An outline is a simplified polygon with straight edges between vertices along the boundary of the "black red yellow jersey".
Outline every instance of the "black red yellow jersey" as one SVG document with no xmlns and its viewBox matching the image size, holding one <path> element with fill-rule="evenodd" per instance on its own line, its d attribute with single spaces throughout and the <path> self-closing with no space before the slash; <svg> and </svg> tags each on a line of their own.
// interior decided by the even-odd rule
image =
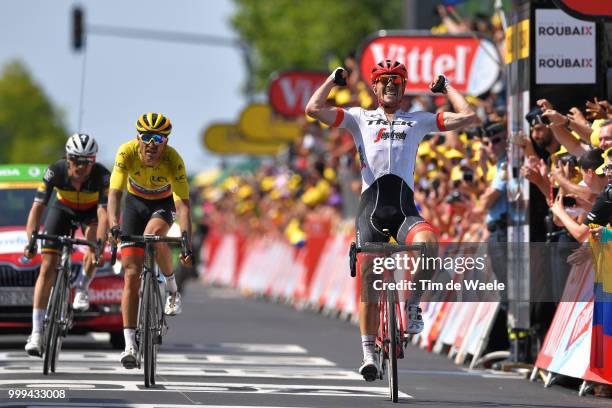
<svg viewBox="0 0 612 408">
<path fill-rule="evenodd" d="M 81 211 L 90 209 L 96 206 L 106 206 L 108 199 L 108 192 L 110 181 L 110 172 L 102 165 L 98 163 L 94 163 L 89 177 L 81 186 L 79 190 L 76 190 L 71 181 L 68 174 L 68 163 L 64 158 L 48 167 L 44 175 L 43 180 L 39 187 L 35 197 L 35 201 L 46 205 L 51 197 L 53 191 L 55 190 L 58 201 L 63 204 L 75 210 Z"/>
</svg>

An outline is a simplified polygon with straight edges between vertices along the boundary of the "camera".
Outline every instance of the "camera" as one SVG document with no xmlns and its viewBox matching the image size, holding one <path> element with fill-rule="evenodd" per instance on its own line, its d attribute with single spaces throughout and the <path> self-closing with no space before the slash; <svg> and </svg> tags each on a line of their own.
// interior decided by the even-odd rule
<svg viewBox="0 0 612 408">
<path fill-rule="evenodd" d="M 463 175 L 463 179 L 464 181 L 469 183 L 473 182 L 474 179 L 473 174 L 472 172 L 464 172 Z"/>
<path fill-rule="evenodd" d="M 458 191 L 454 191 L 448 195 L 445 199 L 445 202 L 450 204 L 455 203 L 462 201 L 462 194 Z"/>
<path fill-rule="evenodd" d="M 566 196 L 565 195 L 562 199 L 562 203 L 564 207 L 572 207 L 576 206 L 577 203 L 575 198 Z"/>
<path fill-rule="evenodd" d="M 478 138 L 482 137 L 484 133 L 484 129 L 480 126 L 464 129 L 467 136 L 468 140 L 470 140 L 474 138 Z"/>
<path fill-rule="evenodd" d="M 569 164 L 570 167 L 577 167 L 578 165 L 578 161 L 576 157 L 570 154 L 566 154 L 559 157 L 557 163 L 565 165 Z"/>
<path fill-rule="evenodd" d="M 503 123 L 497 122 L 493 122 L 489 124 L 484 128 L 484 136 L 488 137 L 492 137 L 498 134 L 500 134 L 506 131 L 506 127 Z"/>
<path fill-rule="evenodd" d="M 607 204 L 612 204 L 612 184 L 608 184 L 604 189 L 603 194 L 605 200 Z"/>
<path fill-rule="evenodd" d="M 526 114 L 525 118 L 531 127 L 541 124 L 547 125 L 551 123 L 550 122 L 548 118 L 542 116 L 543 112 L 541 108 L 539 107 L 534 107 L 530 112 Z"/>
</svg>

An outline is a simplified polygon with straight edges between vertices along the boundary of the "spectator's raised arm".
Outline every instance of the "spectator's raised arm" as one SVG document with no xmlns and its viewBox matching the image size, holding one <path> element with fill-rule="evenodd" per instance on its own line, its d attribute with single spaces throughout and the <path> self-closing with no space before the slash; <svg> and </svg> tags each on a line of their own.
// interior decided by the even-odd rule
<svg viewBox="0 0 612 408">
<path fill-rule="evenodd" d="M 563 199 L 564 195 L 559 191 L 551 208 L 554 215 L 560 220 L 571 235 L 579 242 L 583 242 L 587 237 L 589 233 L 589 226 L 582 224 L 580 224 L 569 215 L 563 205 Z"/>
<path fill-rule="evenodd" d="M 549 128 L 550 128 L 555 138 L 561 145 L 565 146 L 569 153 L 579 158 L 587 151 L 582 146 L 579 140 L 575 138 L 569 129 L 571 122 L 569 118 L 552 109 L 546 109 L 542 115 L 542 116 L 547 118 L 550 122 Z"/>
</svg>

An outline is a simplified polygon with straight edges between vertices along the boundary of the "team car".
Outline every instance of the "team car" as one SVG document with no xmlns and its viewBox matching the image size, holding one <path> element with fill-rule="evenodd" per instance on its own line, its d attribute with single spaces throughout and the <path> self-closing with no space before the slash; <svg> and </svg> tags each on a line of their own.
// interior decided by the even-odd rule
<svg viewBox="0 0 612 408">
<path fill-rule="evenodd" d="M 40 253 L 32 259 L 23 258 L 24 247 L 27 243 L 26 230 L 27 217 L 36 192 L 47 166 L 34 164 L 18 164 L 14 165 L 0 165 L 0 334 L 28 333 L 31 331 L 33 290 L 39 272 L 41 260 Z M 119 349 L 123 349 L 123 332 L 120 303 L 123 287 L 120 262 L 116 263 L 114 267 L 110 266 L 108 251 L 105 252 L 105 265 L 98 269 L 89 289 L 90 307 L 86 312 L 75 312 L 74 319 L 76 323 L 69 334 L 83 334 L 91 332 L 106 332 L 110 334 L 110 341 L 113 347 Z M 73 255 L 71 281 L 75 281 L 81 268 L 85 248 L 76 247 Z M 80 228 L 75 235 L 82 238 Z"/>
</svg>

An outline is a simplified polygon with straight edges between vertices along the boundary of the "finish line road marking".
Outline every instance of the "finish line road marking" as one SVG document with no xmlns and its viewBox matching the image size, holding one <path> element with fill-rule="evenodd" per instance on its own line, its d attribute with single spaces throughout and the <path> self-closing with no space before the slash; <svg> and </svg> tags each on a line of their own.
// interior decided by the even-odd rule
<svg viewBox="0 0 612 408">
<path fill-rule="evenodd" d="M 245 368 L 224 368 L 210 369 L 191 366 L 175 366 L 169 367 L 159 366 L 155 372 L 159 375 L 190 377 L 239 377 L 262 378 L 295 379 L 353 380 L 360 380 L 364 378 L 356 372 L 347 370 L 316 369 L 292 368 L 253 369 Z M 64 374 L 101 375 L 111 374 L 142 375 L 141 371 L 128 370 L 117 364 L 112 365 L 88 367 L 71 365 L 65 366 L 58 366 L 57 372 Z M 8 367 L 0 367 L 0 375 L 29 374 L 42 372 L 40 366 L 13 365 Z"/>
<path fill-rule="evenodd" d="M 168 350 L 189 350 L 215 352 L 240 353 L 282 354 L 307 354 L 307 350 L 299 345 L 291 344 L 267 344 L 235 343 L 203 344 L 179 343 L 166 343 L 161 348 L 161 352 Z"/>
<path fill-rule="evenodd" d="M 321 357 L 313 357 L 297 356 L 293 357 L 285 356 L 261 356 L 239 355 L 205 354 L 194 354 L 164 353 L 163 350 L 157 356 L 157 360 L 158 364 L 170 363 L 220 365 L 246 365 L 269 366 L 335 366 L 336 364 L 331 361 Z M 117 363 L 118 359 L 118 353 L 82 352 L 62 351 L 59 357 L 59 362 L 110 362 Z M 0 352 L 0 361 L 40 361 L 40 358 L 31 358 L 20 351 L 18 352 Z"/>
<path fill-rule="evenodd" d="M 80 402 L 76 403 L 64 402 L 59 403 L 55 402 L 38 402 L 30 404 L 22 400 L 21 402 L 0 403 L 0 407 L 22 407 L 27 406 L 28 408 L 45 407 L 68 407 L 93 408 L 103 407 L 122 408 L 192 408 L 198 405 L 168 404 L 131 404 L 109 403 L 84 403 Z M 255 408 L 251 405 L 247 406 L 211 405 L 206 405 L 206 408 Z M 257 408 L 297 408 L 295 407 L 265 406 L 257 405 Z M 300 406 L 299 408 L 309 408 Z"/>
<path fill-rule="evenodd" d="M 0 380 L 0 389 L 32 388 L 41 389 L 63 389 L 75 391 L 83 390 L 92 391 L 132 392 L 164 392 L 173 391 L 189 393 L 271 394 L 276 395 L 329 396 L 344 397 L 348 396 L 363 397 L 388 397 L 388 387 L 373 387 L 306 385 L 280 384 L 218 383 L 163 382 L 151 388 L 145 388 L 142 381 L 108 381 L 88 380 L 54 381 L 34 379 L 24 379 L 22 380 Z M 411 398 L 413 397 L 400 391 L 398 395 L 403 398 Z"/>
</svg>

